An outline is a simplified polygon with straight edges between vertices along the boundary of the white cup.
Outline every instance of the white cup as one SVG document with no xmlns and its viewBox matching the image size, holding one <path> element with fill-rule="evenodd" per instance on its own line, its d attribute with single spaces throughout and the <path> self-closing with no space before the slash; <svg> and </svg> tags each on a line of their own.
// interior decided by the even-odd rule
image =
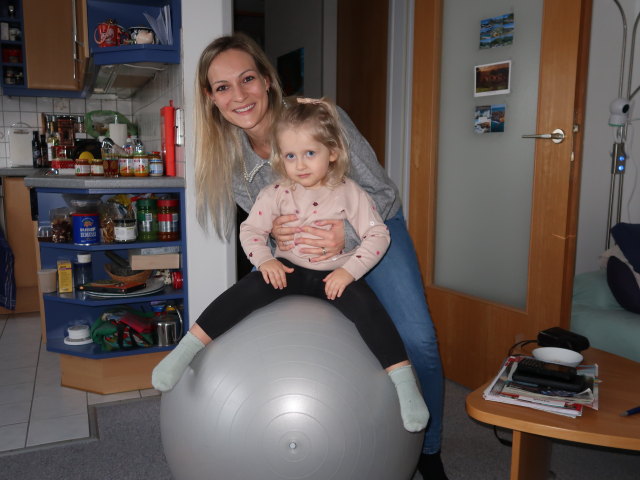
<svg viewBox="0 0 640 480">
<path fill-rule="evenodd" d="M 41 293 L 49 293 L 56 292 L 57 288 L 57 269 L 43 269 L 38 271 L 38 282 Z"/>
</svg>

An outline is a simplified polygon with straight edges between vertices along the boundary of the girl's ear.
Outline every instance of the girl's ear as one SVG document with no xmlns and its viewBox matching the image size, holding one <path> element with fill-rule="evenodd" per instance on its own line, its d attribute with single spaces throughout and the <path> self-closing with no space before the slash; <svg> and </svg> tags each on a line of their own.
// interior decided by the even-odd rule
<svg viewBox="0 0 640 480">
<path fill-rule="evenodd" d="M 338 158 L 338 153 L 336 150 L 332 149 L 331 151 L 330 149 L 330 154 L 329 161 L 330 163 L 335 162 Z"/>
</svg>

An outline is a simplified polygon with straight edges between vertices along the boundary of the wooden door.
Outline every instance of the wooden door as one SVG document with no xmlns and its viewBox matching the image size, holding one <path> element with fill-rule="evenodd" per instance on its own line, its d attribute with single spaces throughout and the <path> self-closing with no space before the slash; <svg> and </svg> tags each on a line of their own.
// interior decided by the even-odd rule
<svg viewBox="0 0 640 480">
<path fill-rule="evenodd" d="M 446 377 L 474 389 L 493 375 L 511 346 L 520 340 L 535 339 L 538 331 L 553 326 L 568 328 L 575 257 L 577 211 L 589 35 L 592 0 L 543 1 L 537 124 L 537 133 L 546 133 L 560 127 L 568 136 L 560 145 L 547 140 L 522 140 L 536 142 L 533 170 L 526 306 L 520 309 L 438 286 L 434 281 L 437 182 L 438 164 L 440 64 L 453 59 L 441 59 L 443 0 L 416 2 L 415 16 L 411 183 L 409 224 L 418 254 L 431 311 L 438 334 Z"/>
<path fill-rule="evenodd" d="M 389 4 L 388 0 L 339 0 L 338 4 L 336 101 L 349 115 L 364 137 L 368 140 L 375 152 L 380 163 L 384 164 L 386 126 L 387 72 L 387 24 Z"/>
<path fill-rule="evenodd" d="M 24 33 L 27 86 L 33 89 L 48 89 L 77 91 L 83 88 L 85 71 L 89 53 L 87 31 L 87 21 L 86 0 L 24 0 Z"/>
</svg>

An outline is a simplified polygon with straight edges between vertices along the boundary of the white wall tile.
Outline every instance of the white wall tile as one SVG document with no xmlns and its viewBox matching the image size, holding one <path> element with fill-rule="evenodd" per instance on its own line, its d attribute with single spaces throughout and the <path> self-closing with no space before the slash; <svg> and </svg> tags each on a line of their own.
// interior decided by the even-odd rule
<svg viewBox="0 0 640 480">
<path fill-rule="evenodd" d="M 70 112 L 73 114 L 84 114 L 86 111 L 86 102 L 84 98 L 80 99 L 70 99 Z"/>
<path fill-rule="evenodd" d="M 51 113 L 53 112 L 53 99 L 49 97 L 36 97 L 37 107 L 36 107 L 38 112 Z"/>
<path fill-rule="evenodd" d="M 20 112 L 18 111 L 5 111 L 3 116 L 4 126 L 9 127 L 13 124 L 21 121 L 20 116 Z"/>
<path fill-rule="evenodd" d="M 27 112 L 22 112 L 20 113 L 21 121 L 26 124 L 35 129 L 39 127 L 38 126 L 39 120 L 38 122 L 39 115 L 38 113 L 26 111 Z"/>
<path fill-rule="evenodd" d="M 53 110 L 54 108 L 54 113 L 59 114 L 69 114 L 70 112 L 70 104 L 69 99 L 65 98 L 55 98 L 54 101 Z"/>
<path fill-rule="evenodd" d="M 3 99 L 3 111 L 6 112 L 16 112 L 20 111 L 20 106 L 19 97 L 9 97 L 5 96 Z"/>
<path fill-rule="evenodd" d="M 36 97 L 20 97 L 20 111 L 23 112 L 35 112 L 37 111 L 36 104 Z"/>
<path fill-rule="evenodd" d="M 97 110 L 101 110 L 102 108 L 102 104 L 101 100 L 90 98 L 86 100 L 86 112 L 96 111 Z"/>
</svg>

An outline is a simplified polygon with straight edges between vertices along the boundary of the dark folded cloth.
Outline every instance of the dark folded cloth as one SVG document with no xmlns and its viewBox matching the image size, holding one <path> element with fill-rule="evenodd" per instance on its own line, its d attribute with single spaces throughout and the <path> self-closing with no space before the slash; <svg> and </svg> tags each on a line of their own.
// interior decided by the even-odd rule
<svg viewBox="0 0 640 480">
<path fill-rule="evenodd" d="M 0 305 L 9 310 L 15 310 L 16 304 L 16 289 L 14 271 L 14 256 L 10 247 L 1 229 L 0 231 Z"/>
<path fill-rule="evenodd" d="M 610 230 L 613 238 L 627 260 L 632 266 L 637 273 L 640 273 L 640 224 L 618 223 Z"/>
</svg>

